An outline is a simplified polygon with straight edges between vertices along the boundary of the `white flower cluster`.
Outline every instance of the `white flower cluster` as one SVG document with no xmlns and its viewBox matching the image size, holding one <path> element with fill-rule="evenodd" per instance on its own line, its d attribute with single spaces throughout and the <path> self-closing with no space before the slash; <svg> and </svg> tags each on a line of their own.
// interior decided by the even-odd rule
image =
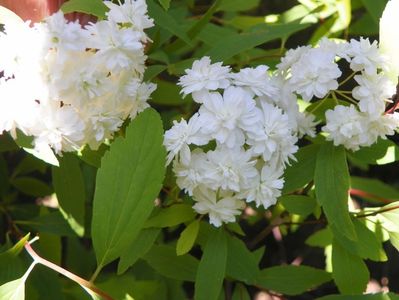
<svg viewBox="0 0 399 300">
<path fill-rule="evenodd" d="M 259 66 L 255 68 L 246 68 L 237 73 L 233 73 L 230 68 L 219 63 L 211 64 L 209 57 L 204 57 L 200 60 L 195 61 L 191 69 L 186 70 L 186 75 L 181 77 L 179 84 L 183 87 L 182 91 L 184 95 L 191 94 L 196 102 L 201 104 L 199 110 L 187 121 L 174 122 L 174 126 L 165 133 L 164 145 L 168 151 L 168 163 L 174 160 L 173 167 L 179 187 L 192 196 L 195 202 L 194 209 L 201 214 L 209 214 L 210 223 L 218 227 L 224 222 L 235 222 L 235 216 L 240 214 L 244 206 L 244 202 L 254 202 L 258 206 L 262 205 L 266 208 L 275 203 L 281 192 L 284 181 L 282 177 L 284 169 L 298 148 L 296 144 L 299 135 L 306 133 L 314 134 L 313 118 L 299 112 L 294 95 L 285 90 L 280 75 L 269 75 L 267 66 Z"/>
<path fill-rule="evenodd" d="M 36 24 L 25 23 L 5 25 L 5 30 L 0 35 L 0 75 L 3 74 L 0 79 L 0 134 L 4 131 L 8 131 L 15 137 L 17 129 L 26 135 L 34 137 L 33 145 L 37 151 L 47 151 L 51 148 L 57 153 L 76 150 L 87 144 L 94 150 L 118 129 L 126 118 L 133 118 L 148 106 L 147 100 L 156 87 L 153 83 L 143 83 L 144 64 L 146 59 L 143 48 L 149 40 L 143 30 L 153 26 L 153 22 L 147 15 L 147 7 L 144 0 L 126 0 L 124 4 L 116 5 L 108 1 L 104 2 L 109 8 L 106 19 L 82 27 L 78 22 L 67 22 L 61 11 Z"/>
<path fill-rule="evenodd" d="M 336 105 L 334 109 L 326 111 L 326 125 L 321 129 L 328 134 L 327 140 L 332 140 L 335 145 L 343 145 L 348 149 L 355 151 L 364 146 L 370 146 L 380 138 L 384 138 L 388 135 L 393 135 L 399 124 L 399 117 L 397 113 L 385 114 L 386 102 L 395 92 L 395 83 L 392 83 L 384 72 L 386 67 L 384 59 L 380 52 L 376 41 L 372 43 L 367 39 L 358 40 L 353 39 L 349 42 L 336 43 L 330 40 L 323 39 L 316 48 L 305 46 L 289 51 L 277 67 L 287 82 L 289 89 L 302 97 L 305 101 L 309 101 L 315 97 L 320 98 L 325 97 L 331 92 L 348 99 L 350 95 L 340 93 L 338 79 L 341 75 L 341 71 L 338 65 L 338 60 L 345 61 L 349 64 L 349 68 L 353 71 L 356 84 L 351 93 L 353 105 Z"/>
</svg>

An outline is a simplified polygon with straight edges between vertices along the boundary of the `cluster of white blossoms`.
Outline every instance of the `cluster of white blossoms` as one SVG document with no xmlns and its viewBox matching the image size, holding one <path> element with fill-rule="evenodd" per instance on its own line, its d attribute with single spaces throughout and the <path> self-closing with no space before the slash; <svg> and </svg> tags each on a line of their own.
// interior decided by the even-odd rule
<svg viewBox="0 0 399 300">
<path fill-rule="evenodd" d="M 253 202 L 266 208 L 275 203 L 281 192 L 284 182 L 283 176 L 285 167 L 294 158 L 297 140 L 305 135 L 314 137 L 316 133 L 315 116 L 308 112 L 299 111 L 298 99 L 315 102 L 335 99 L 335 108 L 325 111 L 325 125 L 321 128 L 322 134 L 336 145 L 343 145 L 354 152 L 361 147 L 370 146 L 379 139 L 394 134 L 399 125 L 399 114 L 386 108 L 395 91 L 396 82 L 392 82 L 386 74 L 387 64 L 376 43 L 362 38 L 348 42 L 339 42 L 323 39 L 316 47 L 306 46 L 289 50 L 272 73 L 264 64 L 255 68 L 245 68 L 234 74 L 230 67 L 217 63 L 212 64 L 208 56 L 196 61 L 179 82 L 184 96 L 191 94 L 194 101 L 200 104 L 199 110 L 188 120 L 174 121 L 173 127 L 165 133 L 164 144 L 168 152 L 168 164 L 173 161 L 173 169 L 179 187 L 192 197 L 195 202 L 193 207 L 199 214 L 209 214 L 210 223 L 216 226 L 235 220 L 245 206 L 245 202 Z M 345 63 L 352 74 L 341 80 L 342 67 Z M 342 90 L 348 83 L 352 83 L 351 91 Z"/>
<path fill-rule="evenodd" d="M 144 0 L 126 0 L 124 4 L 116 5 L 109 1 L 104 2 L 108 7 L 107 18 L 82 27 L 78 21 L 67 22 L 62 12 L 56 13 L 39 23 L 31 24 L 27 22 L 5 24 L 4 32 L 0 33 L 0 121 L 0 134 L 4 131 L 8 131 L 15 137 L 18 130 L 27 136 L 33 136 L 33 145 L 37 151 L 47 151 L 51 148 L 56 153 L 76 150 L 87 144 L 95 150 L 104 140 L 110 138 L 115 131 L 119 129 L 126 118 L 133 118 L 148 106 L 147 101 L 156 87 L 153 83 L 143 83 L 143 74 L 145 70 L 145 59 L 144 48 L 149 39 L 143 30 L 153 26 L 153 21 L 147 15 L 147 6 Z"/>
<path fill-rule="evenodd" d="M 393 135 L 399 124 L 399 117 L 397 112 L 385 113 L 387 103 L 395 91 L 396 82 L 392 82 L 386 74 L 387 63 L 379 49 L 376 40 L 372 43 L 367 39 L 362 39 L 338 43 L 324 38 L 317 47 L 303 46 L 289 51 L 278 66 L 278 70 L 283 75 L 290 90 L 306 101 L 328 97 L 346 101 L 348 105 L 336 105 L 333 110 L 326 111 L 326 124 L 322 129 L 327 134 L 327 140 L 333 141 L 335 145 L 343 145 L 348 149 L 355 151 L 361 147 L 373 145 L 379 138 L 384 138 L 388 135 Z M 355 86 L 351 92 L 341 91 L 338 79 L 342 74 L 338 62 L 346 62 L 352 71 Z M 343 82 L 348 82 L 344 78 Z"/>
<path fill-rule="evenodd" d="M 183 95 L 192 94 L 193 100 L 200 104 L 199 110 L 187 121 L 183 119 L 179 122 L 175 121 L 173 127 L 165 133 L 164 145 L 168 151 L 168 165 L 173 159 L 173 169 L 177 179 L 178 186 L 191 196 L 195 202 L 194 209 L 201 214 L 209 214 L 210 223 L 218 227 L 224 222 L 235 222 L 235 216 L 241 214 L 246 202 L 253 202 L 258 206 L 262 205 L 266 208 L 275 203 L 281 192 L 284 182 L 282 177 L 285 167 L 298 149 L 296 145 L 298 137 L 306 133 L 314 136 L 314 126 L 313 117 L 299 112 L 296 97 L 283 87 L 283 79 L 280 74 L 270 75 L 266 66 L 259 66 L 255 68 L 246 68 L 237 73 L 233 73 L 230 68 L 219 63 L 211 64 L 209 57 L 204 57 L 200 60 L 195 61 L 191 69 L 186 70 L 186 74 L 180 78 L 179 84 L 183 87 L 182 91 Z"/>
</svg>

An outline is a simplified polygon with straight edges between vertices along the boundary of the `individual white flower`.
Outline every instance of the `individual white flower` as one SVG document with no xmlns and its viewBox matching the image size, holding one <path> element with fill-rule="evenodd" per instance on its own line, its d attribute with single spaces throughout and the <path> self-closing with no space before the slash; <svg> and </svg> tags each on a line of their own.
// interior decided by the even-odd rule
<svg viewBox="0 0 399 300">
<path fill-rule="evenodd" d="M 281 158 L 282 161 L 287 162 L 289 158 L 292 158 L 293 153 L 295 153 L 297 149 L 295 145 L 297 138 L 292 133 L 292 129 L 289 125 L 289 121 L 287 115 L 283 113 L 280 109 L 268 103 L 263 102 L 261 103 L 262 111 L 262 118 L 257 127 L 252 130 L 248 131 L 248 135 L 247 144 L 251 146 L 250 149 L 253 155 L 261 155 L 265 161 L 269 161 L 274 156 Z"/>
<path fill-rule="evenodd" d="M 375 117 L 376 119 L 380 115 L 385 111 L 385 100 L 391 97 L 395 92 L 395 88 L 391 81 L 387 77 L 382 74 L 377 74 L 375 73 L 371 75 L 356 75 L 354 78 L 359 85 L 353 89 L 352 94 L 355 99 L 359 100 L 359 104 L 358 104 L 360 111 L 365 112 L 369 114 L 371 118 Z"/>
<path fill-rule="evenodd" d="M 230 85 L 230 67 L 224 66 L 220 62 L 212 64 L 209 57 L 205 56 L 198 60 L 194 61 L 191 69 L 185 69 L 186 75 L 180 77 L 178 84 L 183 87 L 182 92 L 184 97 L 192 93 L 193 95 L 193 99 L 197 102 L 202 103 L 202 97 L 205 92 L 205 94 L 209 91 L 213 91 L 226 88 Z"/>
<path fill-rule="evenodd" d="M 229 87 L 224 91 L 223 96 L 218 93 L 212 93 L 205 97 L 204 102 L 199 111 L 200 117 L 202 121 L 202 133 L 209 135 L 219 143 L 224 144 L 230 148 L 241 146 L 245 143 L 245 136 L 244 131 L 254 127 L 256 123 L 260 120 L 260 112 L 250 94 L 241 88 L 233 87 Z"/>
<path fill-rule="evenodd" d="M 144 64 L 146 57 L 144 54 L 144 48 L 141 39 L 141 34 L 128 28 L 118 28 L 117 25 L 107 21 L 100 21 L 96 23 L 92 23 L 85 28 L 92 34 L 87 45 L 91 48 L 99 49 L 95 54 L 95 57 L 101 61 L 107 68 L 115 71 L 130 68 L 142 75 L 144 71 Z"/>
<path fill-rule="evenodd" d="M 176 182 L 179 187 L 186 192 L 191 196 L 192 196 L 194 189 L 199 185 L 204 183 L 204 178 L 211 166 L 205 153 L 200 149 L 196 149 L 191 153 L 189 162 L 184 162 L 178 159 L 175 159 L 173 165 L 173 170 L 175 175 L 177 179 Z"/>
<path fill-rule="evenodd" d="M 250 188 L 245 190 L 237 196 L 240 198 L 245 199 L 249 203 L 254 201 L 257 207 L 262 206 L 265 208 L 275 204 L 277 200 L 277 198 L 281 196 L 281 190 L 284 184 L 284 179 L 282 178 L 283 170 L 279 168 L 273 167 L 269 165 L 265 165 L 261 171 L 261 175 L 258 179 L 253 181 Z"/>
<path fill-rule="evenodd" d="M 277 92 L 277 88 L 273 84 L 268 73 L 268 66 L 261 65 L 255 68 L 245 68 L 240 70 L 240 72 L 231 75 L 232 80 L 235 86 L 239 86 L 244 88 L 248 91 L 257 96 L 267 96 L 271 98 L 276 97 Z"/>
<path fill-rule="evenodd" d="M 194 210 L 200 214 L 209 214 L 209 222 L 216 227 L 220 227 L 224 223 L 234 222 L 237 215 L 240 215 L 242 210 L 244 206 L 243 202 L 235 197 L 230 193 L 225 193 L 221 192 L 218 200 L 217 193 L 204 187 L 200 187 L 194 191 L 193 199 L 197 202 L 193 207 Z"/>
<path fill-rule="evenodd" d="M 378 49 L 378 44 L 375 40 L 371 45 L 369 39 L 360 38 L 360 40 L 351 39 L 350 43 L 350 47 L 348 49 L 348 53 L 351 58 L 350 67 L 353 71 L 363 71 L 368 75 L 372 75 L 376 73 L 378 68 L 384 63 L 383 58 Z"/>
<path fill-rule="evenodd" d="M 311 46 L 300 46 L 294 49 L 289 49 L 281 59 L 281 63 L 277 64 L 277 69 L 281 72 L 285 73 L 287 70 L 291 68 L 293 64 L 297 62 L 302 56 L 305 53 L 310 49 L 311 49 Z"/>
<path fill-rule="evenodd" d="M 142 40 L 146 42 L 147 38 L 143 30 L 154 26 L 154 23 L 152 19 L 148 17 L 147 12 L 147 5 L 145 0 L 125 0 L 123 4 L 119 5 L 115 4 L 110 1 L 105 1 L 104 3 L 110 10 L 106 14 L 111 21 L 124 24 L 128 23 L 132 24 L 132 29 L 142 33 Z"/>
<path fill-rule="evenodd" d="M 307 135 L 311 137 L 315 137 L 316 135 L 316 125 L 319 123 L 315 120 L 315 116 L 312 114 L 304 112 L 299 112 L 295 115 L 296 119 L 296 124 L 297 134 L 299 138 L 304 137 L 302 136 Z"/>
<path fill-rule="evenodd" d="M 54 149 L 55 153 L 60 153 L 62 150 L 67 151 L 72 151 L 80 148 L 80 144 L 84 137 L 85 123 L 80 118 L 76 111 L 70 106 L 57 107 L 57 103 L 53 103 L 46 106 L 40 106 L 42 111 L 40 113 L 40 122 L 33 132 L 36 137 L 34 141 L 34 146 L 40 148 L 42 144 L 49 145 Z"/>
<path fill-rule="evenodd" d="M 332 40 L 325 37 L 323 37 L 319 42 L 317 47 L 323 51 L 324 51 L 332 53 L 335 56 L 337 56 L 344 59 L 349 62 L 350 60 L 348 53 L 350 46 L 348 42 L 340 40 Z"/>
<path fill-rule="evenodd" d="M 337 78 L 341 76 L 342 73 L 337 65 L 334 61 L 335 55 L 327 51 L 324 51 L 318 47 L 305 52 L 297 62 L 292 65 L 291 70 L 291 77 L 289 80 L 292 90 L 301 95 L 305 101 L 309 101 L 315 96 L 319 98 L 323 98 L 330 91 L 338 88 Z"/>
<path fill-rule="evenodd" d="M 210 167 L 205 176 L 204 181 L 208 187 L 214 190 L 218 190 L 220 188 L 223 190 L 228 190 L 238 192 L 249 185 L 251 181 L 257 177 L 258 173 L 255 167 L 256 160 L 252 159 L 250 152 L 246 152 L 243 148 L 235 148 L 231 149 L 224 147 L 218 147 L 213 151 L 209 151 L 207 154 L 208 161 L 210 162 Z"/>
<path fill-rule="evenodd" d="M 337 105 L 333 110 L 327 110 L 325 114 L 326 116 L 326 125 L 321 129 L 327 133 L 328 133 L 327 140 L 332 140 L 336 146 L 343 145 L 348 149 L 356 151 L 362 146 L 368 144 L 369 136 L 368 138 L 367 125 L 368 125 L 367 118 L 358 111 L 356 109 L 354 105 L 348 106 Z"/>
<path fill-rule="evenodd" d="M 172 160 L 172 159 L 180 153 L 180 159 L 187 164 L 190 160 L 190 152 L 189 145 L 194 144 L 199 146 L 207 144 L 209 141 L 209 137 L 201 133 L 201 128 L 203 124 L 200 119 L 198 113 L 196 113 L 190 118 L 189 122 L 183 119 L 179 122 L 173 120 L 173 127 L 165 132 L 164 137 L 164 146 L 168 152 L 167 161 L 167 166 Z"/>
<path fill-rule="evenodd" d="M 391 114 L 380 115 L 380 117 L 375 119 L 370 119 L 367 132 L 369 137 L 369 141 L 367 146 L 377 142 L 378 138 L 386 139 L 386 136 L 394 135 L 399 126 L 399 113 L 395 113 Z"/>
</svg>

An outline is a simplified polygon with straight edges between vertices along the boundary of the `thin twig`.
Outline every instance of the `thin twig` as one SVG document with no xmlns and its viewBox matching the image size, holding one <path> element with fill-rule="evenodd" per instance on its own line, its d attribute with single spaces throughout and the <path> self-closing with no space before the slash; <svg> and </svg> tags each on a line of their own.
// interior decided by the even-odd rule
<svg viewBox="0 0 399 300">
<path fill-rule="evenodd" d="M 104 292 L 88 281 L 78 276 L 59 266 L 43 258 L 36 253 L 32 247 L 29 242 L 28 242 L 24 245 L 25 249 L 35 262 L 39 263 L 55 271 L 76 282 L 83 287 L 84 287 L 92 291 L 106 300 L 114 300 L 113 298 Z"/>
</svg>

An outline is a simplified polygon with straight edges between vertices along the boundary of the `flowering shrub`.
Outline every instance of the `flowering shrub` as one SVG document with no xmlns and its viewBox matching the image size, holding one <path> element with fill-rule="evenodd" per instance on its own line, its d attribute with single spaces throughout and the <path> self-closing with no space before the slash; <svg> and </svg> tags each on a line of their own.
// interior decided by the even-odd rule
<svg viewBox="0 0 399 300">
<path fill-rule="evenodd" d="M 0 10 L 0 111 L 0 295 L 0 299 L 193 299 L 197 300 L 240 299 L 396 299 L 399 287 L 390 262 L 397 260 L 399 245 L 399 193 L 395 176 L 399 152 L 396 133 L 399 126 L 398 35 L 395 29 L 399 0 L 390 0 L 385 6 L 368 1 L 351 5 L 351 1 L 303 1 L 278 15 L 269 12 L 282 11 L 282 7 L 257 0 L 246 1 L 218 0 L 211 3 L 174 0 L 136 0 L 114 1 L 90 0 L 49 0 L 43 7 L 61 6 L 60 10 L 38 22 L 24 21 L 3 6 Z M 26 18 L 26 8 L 19 12 L 16 4 L 0 0 L 5 5 Z M 381 32 L 379 42 L 375 38 L 380 16 Z"/>
</svg>

